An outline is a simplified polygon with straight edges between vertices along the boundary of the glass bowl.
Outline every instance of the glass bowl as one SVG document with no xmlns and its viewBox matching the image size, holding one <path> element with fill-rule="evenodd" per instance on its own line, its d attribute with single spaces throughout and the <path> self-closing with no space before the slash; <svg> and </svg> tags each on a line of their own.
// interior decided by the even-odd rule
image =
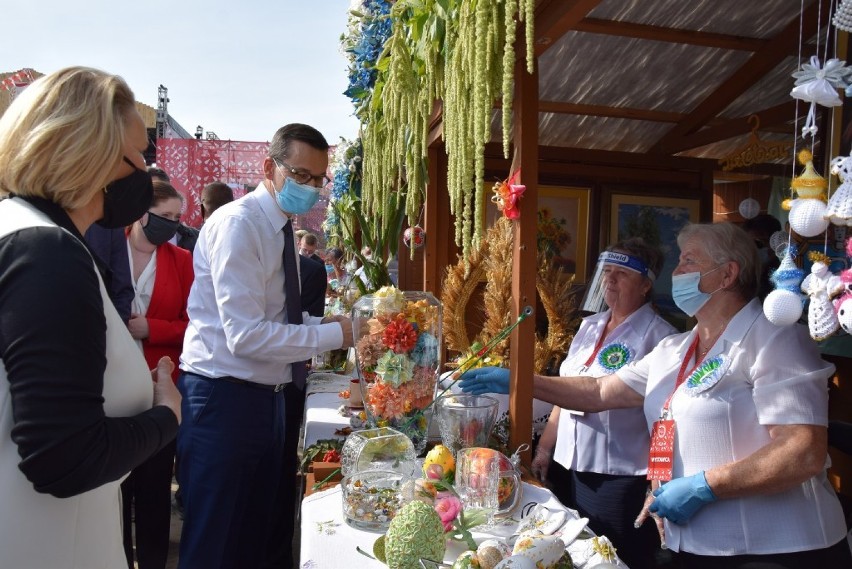
<svg viewBox="0 0 852 569">
<path fill-rule="evenodd" d="M 343 504 L 343 512 L 346 523 L 357 529 L 373 532 L 384 532 L 388 529 L 390 522 L 404 504 L 402 493 L 402 488 L 407 476 L 395 471 L 374 470 L 358 473 L 344 477 L 341 483 Z"/>
</svg>

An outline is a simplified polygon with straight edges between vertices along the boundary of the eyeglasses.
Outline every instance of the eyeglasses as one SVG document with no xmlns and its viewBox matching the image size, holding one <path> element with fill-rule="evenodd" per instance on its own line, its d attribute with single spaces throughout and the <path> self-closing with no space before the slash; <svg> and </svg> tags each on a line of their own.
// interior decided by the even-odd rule
<svg viewBox="0 0 852 569">
<path fill-rule="evenodd" d="M 326 175 L 314 175 L 305 169 L 292 167 L 282 161 L 281 164 L 289 173 L 292 178 L 297 182 L 301 184 L 307 184 L 311 181 L 315 187 L 326 187 L 331 181 Z"/>
</svg>

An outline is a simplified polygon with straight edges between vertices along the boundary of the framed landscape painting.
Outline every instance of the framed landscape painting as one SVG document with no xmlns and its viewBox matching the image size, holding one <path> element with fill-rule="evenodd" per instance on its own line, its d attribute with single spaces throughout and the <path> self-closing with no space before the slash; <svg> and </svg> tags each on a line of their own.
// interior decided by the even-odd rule
<svg viewBox="0 0 852 569">
<path fill-rule="evenodd" d="M 613 193 L 610 201 L 609 244 L 631 237 L 641 237 L 649 244 L 659 247 L 665 257 L 663 267 L 654 284 L 655 301 L 662 313 L 670 315 L 683 315 L 674 304 L 671 294 L 671 273 L 678 264 L 679 252 L 676 239 L 681 229 L 689 222 L 699 222 L 699 199 L 633 195 Z"/>
</svg>

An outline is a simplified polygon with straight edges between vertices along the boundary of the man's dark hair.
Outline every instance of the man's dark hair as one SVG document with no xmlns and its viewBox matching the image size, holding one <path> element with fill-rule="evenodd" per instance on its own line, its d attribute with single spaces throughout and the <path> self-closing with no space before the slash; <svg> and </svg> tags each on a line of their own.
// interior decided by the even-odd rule
<svg viewBox="0 0 852 569">
<path fill-rule="evenodd" d="M 201 195 L 201 204 L 202 214 L 205 218 L 211 214 L 221 206 L 234 200 L 233 189 L 223 182 L 215 181 L 206 185 L 203 189 Z"/>
<path fill-rule="evenodd" d="M 148 173 L 154 178 L 160 179 L 166 182 L 170 182 L 170 178 L 168 174 L 163 170 L 157 167 L 149 166 L 147 169 Z"/>
<path fill-rule="evenodd" d="M 770 214 L 760 214 L 745 221 L 742 227 L 745 231 L 754 235 L 756 239 L 763 241 L 763 246 L 768 246 L 768 239 L 776 232 L 781 230 L 781 224 L 779 220 Z"/>
<path fill-rule="evenodd" d="M 303 239 L 305 243 L 306 244 L 310 246 L 316 246 L 318 242 L 317 237 L 317 236 L 312 233 L 307 233 L 303 235 L 301 239 Z"/>
<path fill-rule="evenodd" d="M 269 151 L 269 157 L 279 161 L 286 159 L 290 149 L 290 143 L 294 141 L 300 141 L 318 150 L 327 152 L 330 147 L 323 135 L 317 130 L 311 126 L 299 123 L 293 123 L 281 127 L 274 135 L 270 144 Z"/>
</svg>

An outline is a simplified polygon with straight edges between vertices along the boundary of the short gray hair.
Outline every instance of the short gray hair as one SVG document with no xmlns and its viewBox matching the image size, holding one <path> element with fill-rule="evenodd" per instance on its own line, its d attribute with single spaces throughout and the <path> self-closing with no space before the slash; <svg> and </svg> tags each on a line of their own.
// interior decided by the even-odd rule
<svg viewBox="0 0 852 569">
<path fill-rule="evenodd" d="M 744 300 L 750 300 L 756 296 L 760 278 L 761 266 L 756 245 L 753 240 L 743 229 L 729 222 L 711 224 L 689 224 L 684 227 L 679 234 L 677 240 L 678 245 L 682 248 L 687 241 L 695 239 L 702 244 L 708 256 L 717 263 L 735 262 L 739 268 L 739 273 L 735 287 Z"/>
</svg>

